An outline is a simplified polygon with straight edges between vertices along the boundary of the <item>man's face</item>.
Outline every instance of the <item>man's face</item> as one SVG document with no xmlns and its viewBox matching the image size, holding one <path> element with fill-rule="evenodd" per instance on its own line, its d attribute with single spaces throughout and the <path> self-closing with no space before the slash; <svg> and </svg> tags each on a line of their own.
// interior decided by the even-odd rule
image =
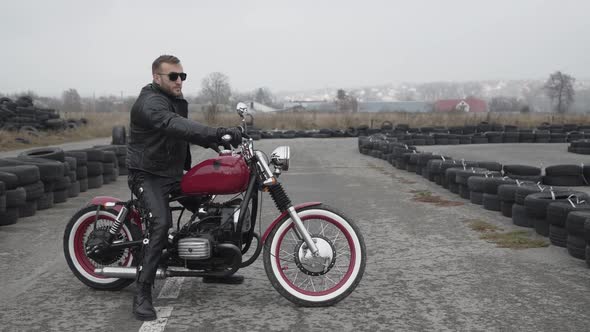
<svg viewBox="0 0 590 332">
<path fill-rule="evenodd" d="M 169 94 L 177 97 L 182 96 L 182 81 L 179 76 L 175 81 L 171 81 L 168 74 L 173 73 L 183 73 L 183 68 L 181 64 L 162 63 L 156 73 L 153 74 L 153 79 L 165 92 Z"/>
</svg>

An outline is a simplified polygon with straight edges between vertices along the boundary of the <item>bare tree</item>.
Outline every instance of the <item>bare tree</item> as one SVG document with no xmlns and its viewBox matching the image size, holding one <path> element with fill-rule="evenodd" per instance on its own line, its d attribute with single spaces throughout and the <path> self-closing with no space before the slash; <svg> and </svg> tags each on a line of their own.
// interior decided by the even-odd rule
<svg viewBox="0 0 590 332">
<path fill-rule="evenodd" d="M 272 106 L 274 103 L 274 99 L 272 94 L 268 88 L 262 87 L 257 89 L 256 90 L 254 96 L 254 101 L 265 105 Z"/>
<path fill-rule="evenodd" d="M 573 86 L 575 80 L 572 76 L 556 71 L 555 73 L 551 74 L 544 86 L 545 91 L 547 95 L 556 106 L 556 111 L 561 114 L 566 112 L 574 100 L 574 96 L 575 92 Z"/>
<path fill-rule="evenodd" d="M 515 97 L 497 96 L 491 99 L 489 104 L 489 108 L 490 112 L 520 112 L 523 106 L 521 102 Z"/>
<path fill-rule="evenodd" d="M 207 120 L 211 122 L 215 120 L 215 116 L 218 110 L 218 105 L 226 105 L 230 104 L 231 90 L 229 79 L 225 74 L 218 72 L 213 72 L 203 79 L 201 92 L 199 98 L 203 101 L 209 104 L 207 112 Z"/>
<path fill-rule="evenodd" d="M 63 107 L 64 111 L 75 112 L 80 112 L 82 109 L 82 105 L 80 96 L 77 91 L 76 89 L 71 88 L 63 92 L 62 97 L 63 103 Z"/>
<path fill-rule="evenodd" d="M 334 101 L 339 111 L 344 112 L 358 112 L 358 102 L 356 98 L 346 93 L 346 91 L 342 89 L 338 89 L 336 97 Z"/>
</svg>

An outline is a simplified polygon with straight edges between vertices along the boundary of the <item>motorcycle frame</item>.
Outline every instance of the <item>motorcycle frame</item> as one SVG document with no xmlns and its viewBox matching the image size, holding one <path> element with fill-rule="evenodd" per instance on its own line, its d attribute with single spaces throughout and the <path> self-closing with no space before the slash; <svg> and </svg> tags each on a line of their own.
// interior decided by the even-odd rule
<svg viewBox="0 0 590 332">
<path fill-rule="evenodd" d="M 247 163 L 250 170 L 250 176 L 247 188 L 240 206 L 240 213 L 238 217 L 238 222 L 233 231 L 231 242 L 239 248 L 241 248 L 243 243 L 243 237 L 242 228 L 248 205 L 252 199 L 255 199 L 255 204 L 258 205 L 258 190 L 262 190 L 266 187 L 278 184 L 278 181 L 274 174 L 271 170 L 262 152 L 253 150 L 252 145 L 252 140 L 248 138 L 243 145 L 242 153 Z M 319 251 L 317 247 L 297 214 L 298 210 L 308 207 L 321 204 L 320 202 L 310 202 L 295 206 L 290 205 L 271 223 L 260 240 L 257 246 L 262 246 L 270 233 L 279 221 L 287 215 L 289 215 L 295 225 L 296 235 L 305 242 L 307 246 L 311 251 L 313 255 L 318 255 Z M 119 212 L 116 220 L 120 225 L 127 220 L 140 224 L 143 234 L 148 228 L 145 219 L 140 216 L 135 205 L 136 200 L 121 201 L 115 198 L 102 196 L 93 199 L 93 203 L 98 203 L 97 216 L 102 206 L 114 208 Z M 143 240 L 116 243 L 111 243 L 107 250 L 130 248 L 138 247 L 142 245 Z M 254 237 L 254 227 L 257 221 L 256 217 L 258 206 L 253 207 L 253 211 L 251 211 L 251 216 L 253 223 L 246 239 L 247 247 L 243 254 L 249 250 L 250 243 Z M 172 210 L 176 209 L 186 209 L 182 208 L 168 207 Z M 185 196 L 179 196 L 171 201 L 174 201 Z M 183 216 L 181 212 L 179 219 Z"/>
</svg>

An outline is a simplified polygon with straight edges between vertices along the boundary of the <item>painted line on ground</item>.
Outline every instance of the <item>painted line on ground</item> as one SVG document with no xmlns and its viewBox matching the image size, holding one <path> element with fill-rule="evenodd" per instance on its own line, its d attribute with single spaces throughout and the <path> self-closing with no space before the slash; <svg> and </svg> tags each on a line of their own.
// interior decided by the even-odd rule
<svg viewBox="0 0 590 332">
<path fill-rule="evenodd" d="M 181 289 L 185 279 L 184 277 L 174 277 L 172 278 L 168 278 L 165 283 L 160 292 L 158 298 L 167 299 L 174 299 L 178 298 Z"/>
<path fill-rule="evenodd" d="M 157 315 L 157 319 L 153 321 L 144 322 L 138 332 L 163 332 L 167 323 L 168 319 L 172 313 L 173 307 L 155 307 Z"/>
<path fill-rule="evenodd" d="M 164 332 L 168 319 L 171 315 L 173 307 L 155 307 L 158 318 L 156 320 L 143 323 L 139 331 L 140 332 Z M 174 299 L 178 298 L 181 289 L 184 282 L 185 277 L 177 277 L 173 278 L 169 278 L 167 279 L 158 296 L 158 299 Z"/>
</svg>

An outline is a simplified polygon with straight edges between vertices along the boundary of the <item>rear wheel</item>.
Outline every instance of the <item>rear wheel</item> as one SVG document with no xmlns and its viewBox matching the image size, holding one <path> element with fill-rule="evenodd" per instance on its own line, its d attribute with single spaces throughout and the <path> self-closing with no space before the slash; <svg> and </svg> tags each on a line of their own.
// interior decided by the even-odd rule
<svg viewBox="0 0 590 332">
<path fill-rule="evenodd" d="M 100 241 L 101 237 L 104 237 L 115 220 L 117 215 L 116 210 L 101 210 L 97 219 L 97 206 L 89 206 L 77 212 L 70 220 L 65 230 L 63 246 L 66 260 L 71 270 L 78 279 L 88 286 L 100 290 L 116 290 L 121 289 L 133 283 L 133 279 L 110 278 L 98 275 L 93 271 L 97 268 L 106 266 L 129 267 L 138 265 L 135 251 L 129 248 L 107 253 L 98 257 L 88 257 L 85 248 L 90 241 Z M 125 221 L 114 240 L 131 241 L 140 240 L 142 236 L 140 229 L 135 225 Z"/>
<path fill-rule="evenodd" d="M 289 216 L 284 217 L 273 229 L 265 243 L 263 259 L 267 275 L 275 289 L 282 295 L 295 304 L 312 307 L 329 306 L 342 300 L 352 293 L 361 280 L 366 264 L 366 251 L 363 238 L 358 228 L 350 219 L 345 217 L 338 211 L 325 205 L 321 205 L 298 211 L 299 216 L 320 251 L 318 258 L 313 256 L 305 243 L 297 234 L 295 226 Z"/>
</svg>

